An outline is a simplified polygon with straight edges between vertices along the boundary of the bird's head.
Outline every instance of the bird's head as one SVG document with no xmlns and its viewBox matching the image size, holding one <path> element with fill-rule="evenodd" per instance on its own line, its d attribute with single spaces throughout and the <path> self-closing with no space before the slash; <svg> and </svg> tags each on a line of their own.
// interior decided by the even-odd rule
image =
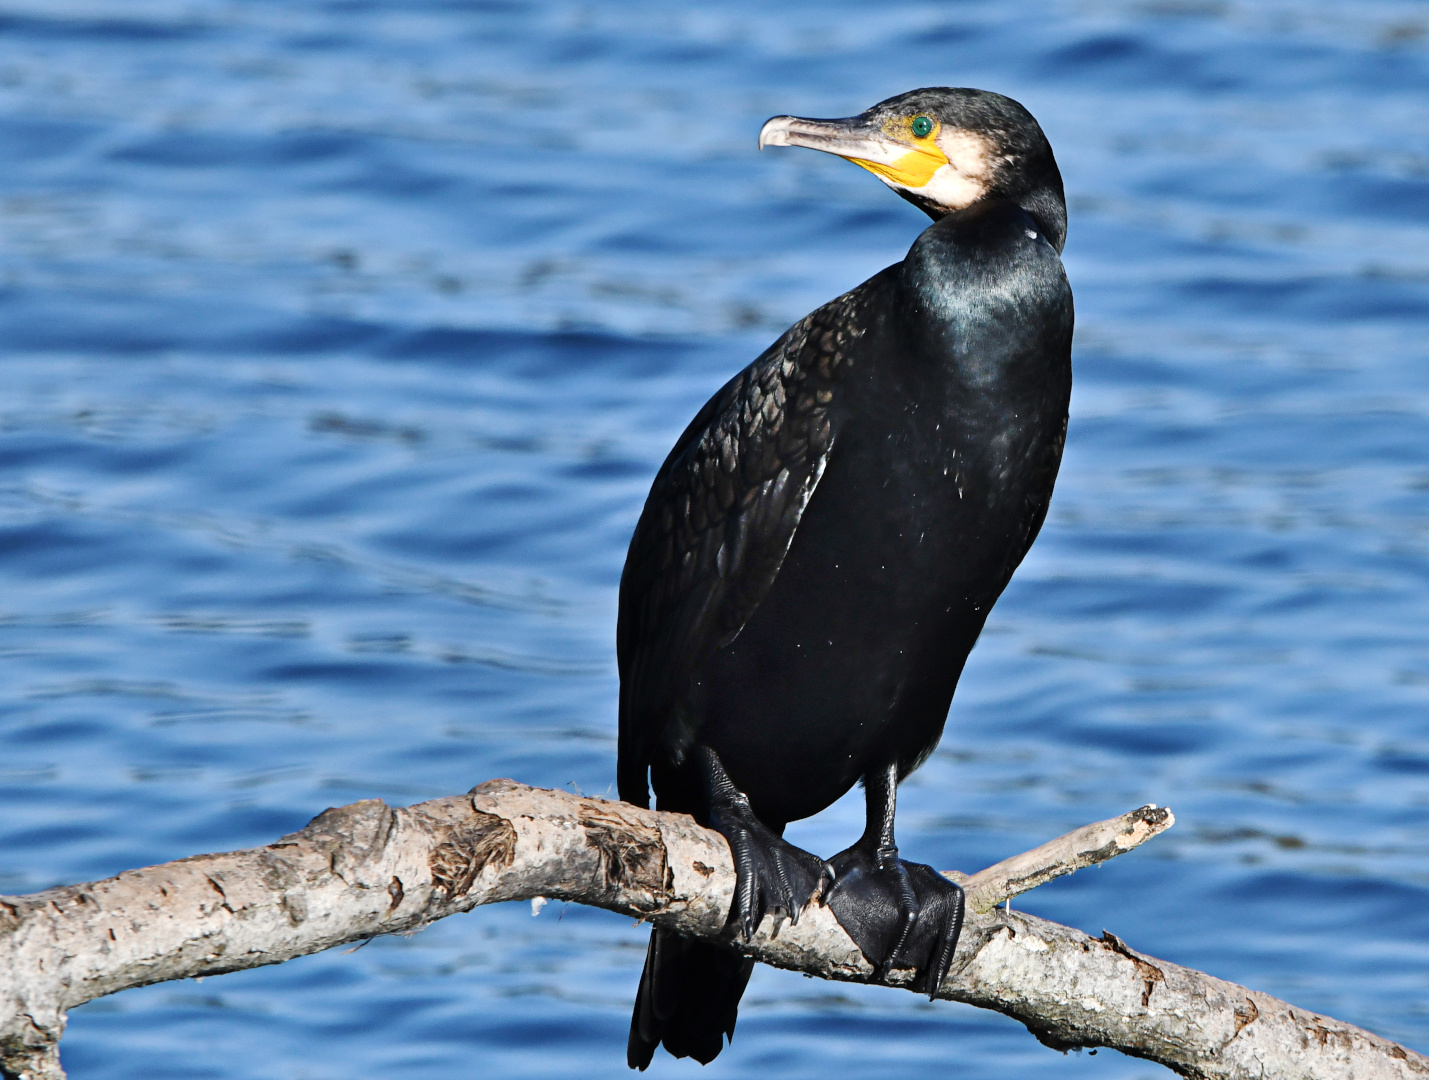
<svg viewBox="0 0 1429 1080">
<path fill-rule="evenodd" d="M 857 116 L 835 120 L 780 116 L 767 120 L 759 135 L 759 146 L 803 146 L 839 155 L 874 173 L 897 193 L 937 219 L 988 198 L 1016 202 L 1041 222 L 1046 235 L 1060 251 L 1067 227 L 1062 182 L 1050 145 L 1037 122 L 1017 101 L 992 92 L 961 88 L 918 89 L 883 101 Z"/>
</svg>

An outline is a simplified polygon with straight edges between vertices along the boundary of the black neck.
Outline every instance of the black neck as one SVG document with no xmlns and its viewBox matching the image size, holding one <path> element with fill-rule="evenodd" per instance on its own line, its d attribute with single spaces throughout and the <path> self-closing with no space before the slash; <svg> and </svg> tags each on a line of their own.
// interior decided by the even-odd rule
<svg viewBox="0 0 1429 1080">
<path fill-rule="evenodd" d="M 1054 190 L 1050 187 L 1042 187 L 1028 196 L 1015 201 L 1040 224 L 1048 240 L 1060 255 L 1064 247 L 1067 231 L 1067 215 L 1060 180 Z"/>
<path fill-rule="evenodd" d="M 1012 202 L 1019 206 L 1037 221 L 1049 241 L 1059 253 L 1063 250 L 1067 229 L 1067 216 L 1059 178 L 1054 188 L 1049 185 L 1017 197 L 995 192 L 987 194 L 979 203 L 992 202 Z M 900 189 L 895 189 L 899 195 L 925 212 L 936 222 L 953 212 L 915 193 Z"/>
</svg>

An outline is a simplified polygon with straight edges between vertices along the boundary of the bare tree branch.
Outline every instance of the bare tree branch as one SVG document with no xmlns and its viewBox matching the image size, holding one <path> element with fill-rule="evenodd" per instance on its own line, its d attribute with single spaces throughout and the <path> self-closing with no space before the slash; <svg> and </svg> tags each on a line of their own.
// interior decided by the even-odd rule
<svg viewBox="0 0 1429 1080">
<path fill-rule="evenodd" d="M 705 938 L 730 940 L 724 924 L 736 880 L 725 840 L 686 817 L 502 781 L 486 783 L 469 793 L 394 810 L 376 799 L 326 811 L 301 831 L 261 849 L 194 857 L 89 883 L 0 899 L 0 1070 L 8 1080 L 63 1080 L 57 1049 L 69 1008 L 133 986 L 271 964 L 382 934 L 409 930 L 482 904 L 543 896 L 599 906 Z M 1169 810 L 1148 807 L 1089 826 L 967 878 L 969 914 L 953 970 L 938 996 L 1002 1012 L 1021 1021 L 1043 1042 L 1058 1048 L 1107 1046 L 1161 1063 L 1190 1078 L 1260 1080 L 1265 1077 L 1373 1080 L 1429 1075 L 1429 1059 L 1370 1033 L 1195 971 L 1139 954 L 1109 933 L 1101 937 L 993 906 L 1042 882 L 1130 850 L 1174 823 Z M 812 907 L 795 927 L 767 919 L 745 951 L 763 962 L 831 979 L 872 982 L 872 969 L 826 907 Z M 887 983 L 906 986 L 912 973 L 895 971 Z"/>
</svg>

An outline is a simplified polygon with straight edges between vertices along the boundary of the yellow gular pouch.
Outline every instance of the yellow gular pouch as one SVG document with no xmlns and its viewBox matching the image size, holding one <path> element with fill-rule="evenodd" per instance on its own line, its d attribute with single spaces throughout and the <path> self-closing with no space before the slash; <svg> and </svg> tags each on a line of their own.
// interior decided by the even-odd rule
<svg viewBox="0 0 1429 1080">
<path fill-rule="evenodd" d="M 912 125 L 914 117 L 886 122 L 884 128 L 886 135 L 909 147 L 909 151 L 890 163 L 877 162 L 849 156 L 850 161 L 899 186 L 916 189 L 926 186 L 940 167 L 950 164 L 948 159 L 938 145 L 937 137 L 942 125 L 935 122 L 931 131 L 921 137 L 914 134 Z"/>
</svg>

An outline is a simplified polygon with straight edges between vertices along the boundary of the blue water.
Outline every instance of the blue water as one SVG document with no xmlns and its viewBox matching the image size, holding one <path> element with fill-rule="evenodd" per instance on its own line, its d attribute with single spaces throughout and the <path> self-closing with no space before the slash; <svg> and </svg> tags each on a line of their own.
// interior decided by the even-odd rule
<svg viewBox="0 0 1429 1080">
<path fill-rule="evenodd" d="M 769 114 L 844 115 L 919 84 L 977 85 L 1017 96 L 1040 118 L 1063 164 L 1072 219 L 1066 261 L 1077 295 L 1076 385 L 1065 465 L 1047 526 L 971 657 L 942 748 L 904 788 L 899 834 L 907 856 L 971 871 L 1075 826 L 1150 802 L 1173 806 L 1179 825 L 1138 854 L 1028 894 L 1022 907 L 1429 1048 L 1429 7 L 1415 2 L 1124 0 L 749 4 L 138 0 L 0 1 L 0 663 L 0 891 L 17 894 L 184 855 L 263 844 L 331 805 L 377 796 L 402 805 L 500 776 L 606 794 L 615 766 L 614 595 L 626 543 L 655 467 L 696 406 L 790 322 L 899 257 L 926 221 L 857 167 L 809 151 L 755 152 L 757 127 Z M 275 968 L 130 992 L 76 1010 L 63 1049 L 74 1078 L 618 1077 L 646 932 L 599 910 L 511 905 Z M 760 969 L 731 1048 L 707 1070 L 657 1057 L 652 1077 L 879 1077 L 953 1068 L 961 1078 L 1156 1077 L 1168 1072 L 1112 1053 L 1059 1055 L 998 1015 Z M 792 831 L 826 855 L 861 830 L 856 798 Z"/>
</svg>

